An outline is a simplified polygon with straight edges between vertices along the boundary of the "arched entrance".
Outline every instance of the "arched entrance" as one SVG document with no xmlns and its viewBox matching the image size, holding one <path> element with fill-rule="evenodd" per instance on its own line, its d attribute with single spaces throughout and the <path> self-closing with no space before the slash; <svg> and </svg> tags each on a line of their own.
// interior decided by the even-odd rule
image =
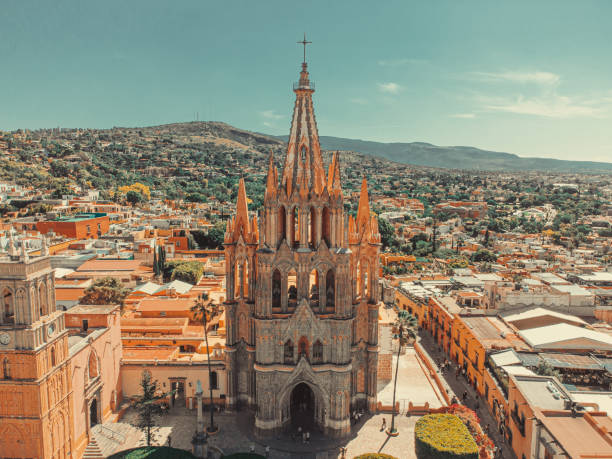
<svg viewBox="0 0 612 459">
<path fill-rule="evenodd" d="M 92 427 L 98 424 L 98 413 L 97 400 L 98 399 L 94 398 L 91 403 L 90 406 L 90 427 Z"/>
<path fill-rule="evenodd" d="M 302 427 L 303 431 L 313 431 L 315 427 L 315 397 L 311 388 L 306 383 L 297 384 L 291 393 L 290 404 L 291 425 L 295 428 Z"/>
</svg>

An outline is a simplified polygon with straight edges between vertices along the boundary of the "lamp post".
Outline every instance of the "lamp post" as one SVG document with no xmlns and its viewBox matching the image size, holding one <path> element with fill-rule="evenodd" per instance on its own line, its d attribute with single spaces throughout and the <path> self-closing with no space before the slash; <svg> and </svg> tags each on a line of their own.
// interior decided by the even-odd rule
<svg viewBox="0 0 612 459">
<path fill-rule="evenodd" d="M 390 428 L 385 432 L 390 436 L 397 436 L 399 433 L 395 427 L 394 421 L 395 417 L 395 410 L 396 390 L 400 357 L 402 345 L 408 343 L 408 338 L 412 338 L 416 339 L 417 334 L 416 330 L 418 327 L 418 319 L 404 310 L 399 310 L 397 313 L 397 320 L 395 324 L 395 331 L 394 338 L 398 338 L 398 348 L 393 395 L 392 418 Z"/>
</svg>

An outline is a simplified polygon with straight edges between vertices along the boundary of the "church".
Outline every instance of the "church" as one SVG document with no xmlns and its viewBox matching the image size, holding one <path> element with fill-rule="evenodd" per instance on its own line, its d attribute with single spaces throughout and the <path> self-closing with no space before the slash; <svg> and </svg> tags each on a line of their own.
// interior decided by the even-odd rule
<svg viewBox="0 0 612 459">
<path fill-rule="evenodd" d="M 263 208 L 256 215 L 250 215 L 244 181 L 240 182 L 235 216 L 228 221 L 224 243 L 225 250 L 227 298 L 225 304 L 226 322 L 227 408 L 234 409 L 247 406 L 255 411 L 255 432 L 261 436 L 272 435 L 291 428 L 315 429 L 330 436 L 341 437 L 350 433 L 350 413 L 354 410 L 375 410 L 377 392 L 380 236 L 376 216 L 371 216 L 366 179 L 362 183 L 357 216 L 345 215 L 339 156 L 334 154 L 326 174 L 322 157 L 312 99 L 314 91 L 304 58 L 299 80 L 293 87 L 296 96 L 289 138 L 281 176 L 270 152 Z"/>
</svg>

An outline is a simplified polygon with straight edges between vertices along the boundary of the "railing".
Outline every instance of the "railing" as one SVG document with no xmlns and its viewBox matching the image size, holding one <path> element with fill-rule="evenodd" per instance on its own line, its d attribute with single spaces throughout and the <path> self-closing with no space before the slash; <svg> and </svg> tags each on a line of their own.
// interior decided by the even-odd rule
<svg viewBox="0 0 612 459">
<path fill-rule="evenodd" d="M 293 85 L 293 90 L 302 89 L 309 89 L 313 90 L 315 89 L 315 85 L 314 82 L 310 81 L 306 84 L 302 84 L 301 82 L 294 82 Z"/>
<path fill-rule="evenodd" d="M 120 444 L 122 444 L 126 441 L 126 437 L 122 434 L 118 432 L 116 432 L 109 428 L 101 424 L 98 424 L 99 430 L 100 428 L 100 433 L 107 437 L 108 438 Z"/>
</svg>

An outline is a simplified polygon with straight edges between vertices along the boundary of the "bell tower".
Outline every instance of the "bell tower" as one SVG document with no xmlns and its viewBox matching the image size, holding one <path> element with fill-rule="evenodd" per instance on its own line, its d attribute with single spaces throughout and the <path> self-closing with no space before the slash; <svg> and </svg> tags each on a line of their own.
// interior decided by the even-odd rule
<svg viewBox="0 0 612 459">
<path fill-rule="evenodd" d="M 0 450 L 5 457 L 29 457 L 62 458 L 71 456 L 71 420 L 72 400 L 71 377 L 68 367 L 68 333 L 65 328 L 63 312 L 56 310 L 54 276 L 44 238 L 40 257 L 29 257 L 23 240 L 21 250 L 17 250 L 11 233 L 7 256 L 0 258 L 0 291 L 2 295 L 0 311 Z"/>
<path fill-rule="evenodd" d="M 333 154 L 326 175 L 320 146 L 312 97 L 315 90 L 304 59 L 298 81 L 294 85 L 295 100 L 289 138 L 280 175 L 270 151 L 263 208 L 259 214 L 261 223 L 258 229 L 255 217 L 249 219 L 244 186 L 241 181 L 235 218 L 229 222 L 225 236 L 226 282 L 228 290 L 227 319 L 228 405 L 235 406 L 241 399 L 256 410 L 255 425 L 256 433 L 263 436 L 274 434 L 292 425 L 319 429 L 332 437 L 350 434 L 350 408 L 374 409 L 376 404 L 378 333 L 378 255 L 380 239 L 374 217 L 370 216 L 367 187 L 362 190 L 358 220 L 345 218 L 339 154 Z M 249 287 L 241 287 L 247 274 Z"/>
</svg>

